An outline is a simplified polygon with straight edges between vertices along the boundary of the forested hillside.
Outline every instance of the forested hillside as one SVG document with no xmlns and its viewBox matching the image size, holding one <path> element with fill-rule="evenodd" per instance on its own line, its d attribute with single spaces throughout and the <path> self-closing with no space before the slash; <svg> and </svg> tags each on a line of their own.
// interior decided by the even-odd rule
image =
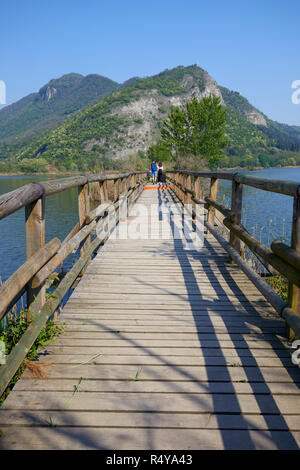
<svg viewBox="0 0 300 470">
<path fill-rule="evenodd" d="M 107 78 L 97 75 L 89 75 L 85 77 L 81 75 L 72 73 L 61 77 L 62 78 L 52 80 L 40 89 L 38 93 L 34 93 L 29 95 L 17 102 L 0 110 L 0 139 L 1 143 L 13 142 L 15 138 L 21 139 L 25 137 L 31 136 L 43 130 L 51 128 L 56 126 L 70 115 L 88 105 L 97 101 L 116 90 L 120 85 Z"/>
<path fill-rule="evenodd" d="M 77 170 L 84 171 L 117 167 L 122 160 L 139 157 L 141 165 L 148 165 L 147 154 L 149 147 L 159 139 L 162 122 L 167 116 L 172 106 L 182 106 L 194 97 L 200 100 L 205 96 L 219 96 L 227 111 L 227 132 L 230 142 L 226 150 L 226 154 L 219 164 L 223 167 L 245 167 L 287 165 L 300 164 L 300 128 L 274 122 L 250 104 L 241 94 L 220 86 L 199 66 L 180 67 L 143 79 L 136 77 L 120 85 L 102 77 L 92 75 L 85 77 L 75 74 L 67 75 L 60 83 L 60 88 L 52 81 L 40 90 L 36 97 L 25 98 L 25 104 L 17 103 L 18 118 L 12 121 L 8 117 L 5 126 L 4 110 L 0 111 L 0 152 L 2 158 L 2 166 L 12 169 L 17 167 L 27 171 L 38 171 L 50 164 L 58 170 Z M 66 120 L 52 130 L 43 130 L 41 134 L 38 113 L 46 118 L 40 118 L 43 123 L 71 114 Z M 34 132 L 34 136 L 20 142 L 12 139 L 7 143 L 8 134 L 13 135 L 18 125 L 22 127 L 22 115 L 25 121 L 23 125 L 23 134 Z M 30 117 L 34 99 L 41 104 Z M 56 99 L 55 116 L 48 112 L 50 106 L 54 106 Z M 85 106 L 88 99 L 97 101 L 94 105 Z M 3 137 L 5 127 L 7 132 L 5 141 Z M 69 86 L 74 91 L 66 92 Z"/>
</svg>

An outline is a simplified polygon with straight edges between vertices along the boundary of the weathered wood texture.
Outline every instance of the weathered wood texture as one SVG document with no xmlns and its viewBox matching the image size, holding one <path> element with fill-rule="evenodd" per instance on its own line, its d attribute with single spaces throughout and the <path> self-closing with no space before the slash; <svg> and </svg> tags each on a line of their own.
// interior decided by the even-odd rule
<svg viewBox="0 0 300 470">
<path fill-rule="evenodd" d="M 209 199 L 210 199 L 214 201 L 217 199 L 218 183 L 218 179 L 216 178 L 211 178 L 211 183 L 210 188 Z M 215 214 L 215 210 L 214 206 L 209 205 L 207 219 L 210 224 L 214 224 Z"/>
<path fill-rule="evenodd" d="M 0 319 L 3 317 L 12 301 L 22 290 L 31 279 L 47 262 L 56 252 L 60 246 L 60 241 L 56 238 L 55 238 L 45 246 L 41 248 L 20 267 L 4 284 L 0 286 Z M 37 287 L 42 283 L 40 282 L 34 287 Z M 46 279 L 42 279 L 43 282 Z"/>
<path fill-rule="evenodd" d="M 25 209 L 25 223 L 26 245 L 26 256 L 27 260 L 36 254 L 45 244 L 45 199 L 42 195 L 42 197 L 26 206 Z M 27 294 L 27 306 L 28 310 L 34 300 L 38 309 L 42 307 L 46 299 L 46 291 L 45 286 L 41 284 L 34 289 L 31 281 L 29 281 L 26 288 Z M 29 313 L 27 315 L 29 319 Z"/>
<path fill-rule="evenodd" d="M 203 247 L 193 246 L 188 238 L 176 238 L 182 214 L 181 205 L 167 189 L 144 191 L 137 204 L 133 206 L 128 220 L 121 222 L 104 247 L 89 265 L 83 277 L 65 306 L 59 320 L 66 320 L 66 333 L 52 345 L 47 345 L 47 355 L 40 354 L 39 362 L 46 367 L 47 379 L 35 378 L 27 369 L 0 410 L 0 428 L 4 431 L 0 444 L 1 449 L 286 449 L 298 449 L 300 444 L 300 370 L 291 360 L 290 350 L 284 338 L 284 323 L 243 273 L 235 266 L 229 264 L 227 255 L 212 235 L 206 233 Z M 149 228 L 149 213 L 153 221 Z M 172 215 L 168 212 L 172 204 Z"/>
<path fill-rule="evenodd" d="M 291 248 L 296 251 L 297 255 L 296 255 L 295 259 L 299 260 L 300 244 L 300 197 L 297 193 L 294 197 L 293 206 L 293 217 L 291 239 Z M 300 286 L 295 283 L 290 279 L 288 292 L 289 304 L 292 310 L 294 310 L 300 317 Z M 295 331 L 291 329 L 289 324 L 287 324 L 286 327 L 287 336 L 292 340 L 296 337 Z M 295 264 L 293 262 L 293 267 Z"/>
<path fill-rule="evenodd" d="M 139 171 L 141 172 L 135 172 L 119 174 L 104 175 L 106 174 L 78 176 L 47 181 L 31 183 L 5 194 L 0 196 L 0 219 L 1 219 L 30 204 L 42 196 L 47 196 L 61 192 L 71 188 L 82 186 L 89 183 L 116 180 L 120 178 L 124 180 L 131 175 L 137 176 L 138 175 L 145 175 L 146 172 Z"/>
</svg>

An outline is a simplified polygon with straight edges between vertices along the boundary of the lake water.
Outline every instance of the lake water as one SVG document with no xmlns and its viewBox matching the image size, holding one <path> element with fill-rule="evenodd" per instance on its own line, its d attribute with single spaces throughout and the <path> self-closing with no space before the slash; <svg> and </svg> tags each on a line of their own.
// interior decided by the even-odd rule
<svg viewBox="0 0 300 470">
<path fill-rule="evenodd" d="M 25 249 L 25 209 L 23 208 L 18 211 L 1 220 L 0 223 L 0 275 L 4 281 L 26 260 Z M 57 237 L 62 241 L 75 225 L 78 220 L 78 216 L 77 187 L 48 197 L 47 196 L 45 209 L 46 215 L 46 222 L 45 226 L 46 236 L 46 243 L 50 241 L 53 237 Z M 41 181 L 52 178 L 34 177 L 26 177 L 6 176 L 0 178 L 0 194 L 6 193 L 31 182 L 37 181 Z M 70 266 L 75 259 L 71 256 L 66 262 L 66 269 Z"/>
<path fill-rule="evenodd" d="M 256 239 L 269 246 L 274 238 L 280 238 L 284 241 L 289 244 L 291 231 L 293 202 L 292 197 L 261 190 L 249 186 L 243 185 L 243 192 L 242 223 Z M 276 168 L 272 169 L 267 169 L 248 172 L 249 174 L 267 178 L 299 181 L 300 185 L 300 168 Z M 219 180 L 218 199 L 230 207 L 231 203 L 231 181 Z"/>
<path fill-rule="evenodd" d="M 292 197 L 272 193 L 245 186 L 244 185 L 243 208 L 242 216 L 244 224 L 250 232 L 268 246 L 274 238 L 284 238 L 289 244 L 292 215 Z M 0 274 L 4 282 L 25 260 L 25 245 L 24 208 L 7 217 L 0 221 L 0 234 L 1 238 L 0 251 Z M 78 218 L 77 203 L 77 188 L 69 190 L 46 198 L 46 243 L 56 236 L 61 240 L 66 236 L 77 222 Z M 282 169 L 268 169 L 260 170 L 250 173 L 269 178 L 300 181 L 300 168 L 284 168 Z M 41 181 L 50 178 L 34 177 L 26 177 L 6 176 L 0 178 L 0 195 L 33 181 Z M 220 180 L 219 185 L 218 198 L 230 206 L 231 192 L 231 182 Z M 73 263 L 74 257 L 66 260 L 66 269 Z"/>
</svg>

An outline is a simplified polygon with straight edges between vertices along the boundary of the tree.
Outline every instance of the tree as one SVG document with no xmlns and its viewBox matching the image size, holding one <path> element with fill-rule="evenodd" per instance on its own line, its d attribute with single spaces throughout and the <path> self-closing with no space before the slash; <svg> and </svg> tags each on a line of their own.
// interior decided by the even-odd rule
<svg viewBox="0 0 300 470">
<path fill-rule="evenodd" d="M 162 140 L 171 150 L 174 158 L 185 155 L 192 155 L 203 160 L 206 160 L 209 166 L 213 168 L 224 155 L 223 150 L 229 142 L 226 136 L 226 110 L 221 104 L 219 97 L 208 96 L 203 99 L 199 102 L 195 97 L 191 102 L 187 103 L 185 109 L 182 110 L 178 107 L 172 107 L 169 116 L 163 123 L 161 130 L 161 136 Z"/>
<path fill-rule="evenodd" d="M 147 154 L 151 160 L 156 160 L 160 162 L 165 162 L 169 160 L 170 158 L 171 149 L 167 143 L 161 140 L 160 141 L 153 145 L 149 147 Z"/>
<path fill-rule="evenodd" d="M 41 157 L 39 158 L 27 158 L 20 161 L 20 168 L 22 172 L 29 173 L 46 172 L 48 171 L 46 167 L 47 163 L 48 163 L 46 159 L 45 159 Z"/>
</svg>

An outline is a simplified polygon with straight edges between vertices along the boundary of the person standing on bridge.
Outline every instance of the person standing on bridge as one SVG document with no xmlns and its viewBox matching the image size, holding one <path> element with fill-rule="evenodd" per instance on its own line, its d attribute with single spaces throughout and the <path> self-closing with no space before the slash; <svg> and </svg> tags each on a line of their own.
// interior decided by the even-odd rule
<svg viewBox="0 0 300 470">
<path fill-rule="evenodd" d="M 151 170 L 152 178 L 152 182 L 153 184 L 156 183 L 157 179 L 157 166 L 155 161 L 153 160 L 151 164 Z"/>
<path fill-rule="evenodd" d="M 161 162 L 158 165 L 158 180 L 157 180 L 159 184 L 159 187 L 163 182 L 163 166 Z"/>
</svg>

